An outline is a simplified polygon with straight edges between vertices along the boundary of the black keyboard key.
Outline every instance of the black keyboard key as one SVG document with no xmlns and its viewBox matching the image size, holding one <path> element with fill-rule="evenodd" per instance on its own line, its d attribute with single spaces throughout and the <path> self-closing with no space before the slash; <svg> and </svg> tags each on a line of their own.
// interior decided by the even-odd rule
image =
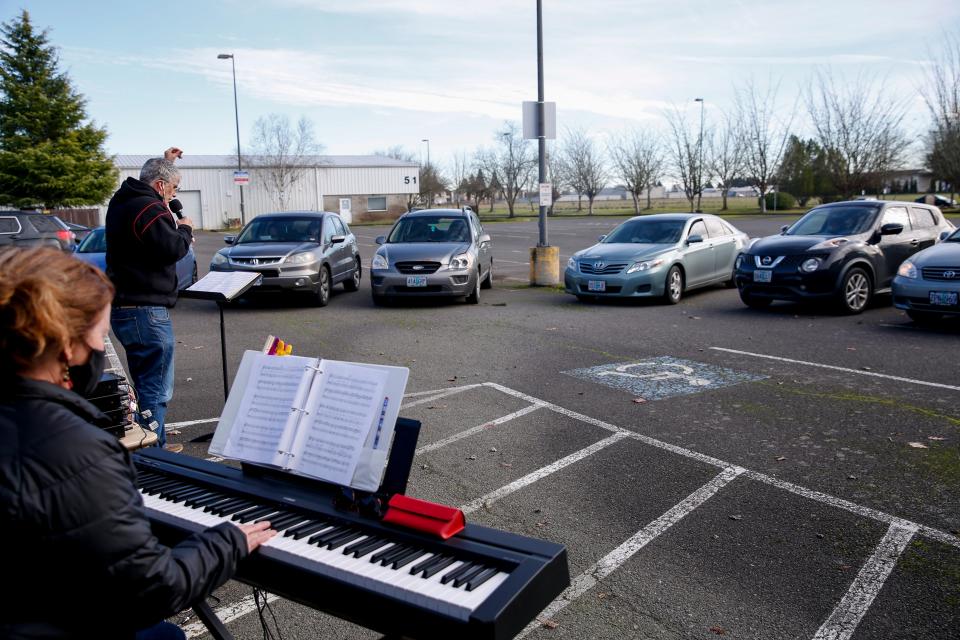
<svg viewBox="0 0 960 640">
<path fill-rule="evenodd" d="M 392 569 L 396 570 L 401 568 L 413 561 L 417 558 L 422 556 L 425 553 L 423 549 L 417 548 L 411 548 L 408 552 L 397 558 L 394 558 L 392 562 Z"/>
<path fill-rule="evenodd" d="M 387 540 L 374 536 L 368 538 L 357 542 L 348 546 L 344 549 L 344 554 L 347 555 L 353 554 L 355 558 L 359 558 L 387 543 Z"/>
<path fill-rule="evenodd" d="M 437 574 L 444 569 L 455 562 L 455 558 L 451 556 L 441 557 L 441 558 L 438 562 L 433 564 L 423 571 L 422 578 L 427 579 Z"/>
<path fill-rule="evenodd" d="M 327 542 L 327 549 L 332 550 L 339 548 L 339 547 L 354 541 L 364 536 L 364 532 L 360 530 L 354 530 L 338 537 Z"/>
<path fill-rule="evenodd" d="M 318 546 L 322 546 L 326 544 L 331 540 L 354 529 L 344 525 L 340 525 L 319 533 L 312 537 L 308 541 L 309 544 L 315 544 Z"/>
<path fill-rule="evenodd" d="M 271 507 L 259 506 L 254 506 L 254 508 L 235 513 L 232 517 L 233 520 L 243 523 L 249 522 L 261 516 L 268 514 L 275 510 Z"/>
<path fill-rule="evenodd" d="M 290 526 L 303 522 L 308 518 L 300 514 L 291 514 L 283 518 L 271 518 L 271 528 L 279 531 L 285 529 Z"/>
<path fill-rule="evenodd" d="M 394 544 L 390 546 L 377 552 L 371 556 L 370 561 L 372 563 L 376 563 L 380 561 L 383 557 L 391 553 L 398 548 L 399 544 Z"/>
<path fill-rule="evenodd" d="M 455 579 L 453 584 L 454 588 L 459 588 L 487 568 L 483 565 L 477 562 L 473 567 L 473 568 L 465 572 Z"/>
<path fill-rule="evenodd" d="M 205 489 L 198 488 L 191 491 L 178 493 L 176 496 L 170 498 L 170 501 L 176 503 L 182 502 L 192 497 L 203 495 L 208 495 L 209 492 Z"/>
<path fill-rule="evenodd" d="M 235 498 L 225 502 L 220 502 L 216 504 L 208 506 L 204 510 L 215 515 L 224 516 L 229 515 L 237 511 L 254 505 L 246 499 L 239 498 Z"/>
<path fill-rule="evenodd" d="M 471 579 L 467 581 L 466 587 L 466 591 L 471 591 L 483 584 L 497 573 L 498 569 L 490 567 L 476 575 Z"/>
<path fill-rule="evenodd" d="M 271 527 L 274 520 L 289 517 L 289 512 L 275 510 L 274 512 L 266 515 L 262 517 L 254 519 L 254 522 L 259 522 L 267 520 L 271 522 Z"/>
<path fill-rule="evenodd" d="M 217 493 L 212 493 L 211 495 L 204 497 L 197 497 L 189 499 L 184 505 L 199 508 L 204 508 L 210 505 L 226 501 L 232 499 L 225 495 Z"/>
<path fill-rule="evenodd" d="M 312 527 L 322 526 L 323 520 L 309 519 L 305 518 L 303 522 L 294 527 L 288 528 L 284 533 L 285 536 L 290 537 L 302 531 Z M 312 531 L 317 531 L 315 527 Z"/>
<path fill-rule="evenodd" d="M 430 557 L 425 559 L 413 566 L 410 570 L 411 575 L 415 574 L 421 571 L 428 569 L 431 565 L 436 563 L 440 561 L 444 556 L 437 554 L 435 554 Z"/>
<path fill-rule="evenodd" d="M 441 584 L 447 584 L 469 571 L 474 567 L 474 563 L 469 562 L 465 562 L 458 567 L 458 568 L 451 570 L 442 576 L 440 580 Z"/>
<path fill-rule="evenodd" d="M 329 527 L 330 523 L 327 521 L 320 521 L 303 529 L 302 529 L 292 536 L 295 540 L 299 540 L 316 532 Z"/>
<path fill-rule="evenodd" d="M 407 545 L 398 545 L 381 558 L 380 563 L 382 566 L 386 566 L 392 563 L 396 559 L 404 555 L 411 550 L 411 546 Z"/>
</svg>

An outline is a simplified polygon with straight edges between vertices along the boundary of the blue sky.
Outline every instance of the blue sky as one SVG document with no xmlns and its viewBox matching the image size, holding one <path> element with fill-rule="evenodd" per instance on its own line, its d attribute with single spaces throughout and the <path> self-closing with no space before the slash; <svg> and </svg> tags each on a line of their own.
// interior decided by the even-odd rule
<svg viewBox="0 0 960 640">
<path fill-rule="evenodd" d="M 423 155 L 428 137 L 432 161 L 446 164 L 454 153 L 492 144 L 493 132 L 507 119 L 520 120 L 520 102 L 536 99 L 535 0 L 205 0 L 125 3 L 65 0 L 0 0 L 0 20 L 6 22 L 27 8 L 36 27 L 49 29 L 50 42 L 60 48 L 61 64 L 86 99 L 89 116 L 109 129 L 108 150 L 113 153 L 155 153 L 174 144 L 193 154 L 229 153 L 236 147 L 230 62 L 216 59 L 223 51 L 236 55 L 241 142 L 246 147 L 255 118 L 272 113 L 310 117 L 327 154 L 362 154 L 397 145 Z M 699 109 L 692 99 L 703 96 L 708 121 L 731 107 L 734 87 L 751 77 L 760 85 L 778 81 L 784 111 L 788 111 L 815 68 L 828 68 L 843 77 L 865 74 L 886 80 L 888 88 L 910 98 L 909 129 L 920 133 L 927 118 L 918 92 L 931 50 L 944 30 L 960 30 L 960 3 L 953 0 L 673 0 L 544 0 L 546 100 L 557 101 L 558 126 L 582 126 L 598 141 L 635 127 L 664 128 L 663 108 Z M 796 126 L 804 133 L 802 113 Z"/>
</svg>

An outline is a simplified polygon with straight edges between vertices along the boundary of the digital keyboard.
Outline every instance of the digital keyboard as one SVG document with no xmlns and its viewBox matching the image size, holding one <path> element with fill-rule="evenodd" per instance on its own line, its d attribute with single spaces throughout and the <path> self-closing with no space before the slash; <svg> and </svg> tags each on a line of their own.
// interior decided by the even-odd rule
<svg viewBox="0 0 960 640">
<path fill-rule="evenodd" d="M 153 448 L 134 455 L 139 489 L 155 533 L 162 542 L 171 546 L 190 533 L 224 522 L 244 523 L 268 520 L 279 533 L 243 562 L 235 579 L 386 634 L 416 638 L 512 638 L 570 584 L 564 546 L 470 524 L 460 533 L 445 541 L 333 508 L 334 486 L 285 474 L 256 475 L 231 467 Z"/>
</svg>

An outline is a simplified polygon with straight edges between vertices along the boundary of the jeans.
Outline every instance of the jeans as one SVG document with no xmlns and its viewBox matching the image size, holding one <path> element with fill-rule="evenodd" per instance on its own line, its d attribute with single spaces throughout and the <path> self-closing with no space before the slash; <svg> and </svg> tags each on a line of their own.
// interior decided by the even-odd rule
<svg viewBox="0 0 960 640">
<path fill-rule="evenodd" d="M 171 623 L 164 621 L 152 627 L 137 632 L 136 636 L 136 640 L 186 640 L 186 636 L 183 630 L 179 627 Z"/>
<path fill-rule="evenodd" d="M 168 402 L 172 398 L 174 382 L 174 348 L 175 344 L 171 319 L 167 308 L 160 306 L 145 306 L 141 307 L 114 307 L 111 311 L 111 328 L 125 350 L 133 385 L 136 391 L 140 411 L 149 410 L 153 416 L 148 419 L 139 419 L 145 429 L 152 420 L 157 422 L 158 445 L 162 447 L 166 442 L 164 422 Z"/>
</svg>

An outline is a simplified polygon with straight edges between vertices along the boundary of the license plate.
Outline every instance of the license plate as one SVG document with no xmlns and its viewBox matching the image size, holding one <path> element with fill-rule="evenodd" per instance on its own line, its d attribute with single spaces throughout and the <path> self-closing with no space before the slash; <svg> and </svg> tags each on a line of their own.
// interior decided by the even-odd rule
<svg viewBox="0 0 960 640">
<path fill-rule="evenodd" d="M 588 283 L 588 291 L 600 292 L 604 292 L 606 287 L 604 286 L 606 285 L 605 281 L 601 281 L 589 280 Z"/>
<path fill-rule="evenodd" d="M 929 293 L 930 305 L 945 306 L 956 306 L 958 303 L 958 292 L 938 292 L 934 291 Z"/>
<path fill-rule="evenodd" d="M 407 287 L 427 287 L 427 280 L 426 276 L 408 276 L 407 279 Z"/>
<path fill-rule="evenodd" d="M 758 282 L 767 283 L 772 282 L 772 270 L 764 270 L 758 269 L 753 272 L 753 281 Z"/>
</svg>

